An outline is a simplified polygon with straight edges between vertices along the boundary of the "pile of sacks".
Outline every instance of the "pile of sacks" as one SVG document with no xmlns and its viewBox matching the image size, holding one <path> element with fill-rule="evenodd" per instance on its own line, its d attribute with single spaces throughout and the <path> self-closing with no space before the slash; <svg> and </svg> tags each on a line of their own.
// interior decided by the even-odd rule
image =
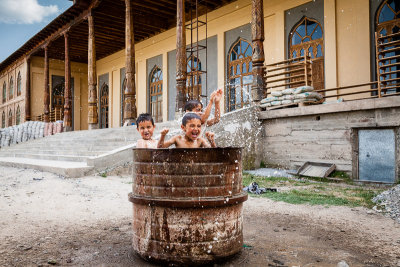
<svg viewBox="0 0 400 267">
<path fill-rule="evenodd" d="M 57 133 L 61 133 L 63 130 L 63 121 L 60 120 L 53 123 L 52 122 L 48 123 L 45 124 L 44 131 L 44 136 L 52 135 Z"/>
<path fill-rule="evenodd" d="M 41 138 L 45 136 L 50 135 L 57 133 L 61 133 L 63 130 L 63 121 L 59 121 L 52 123 L 46 123 L 38 121 L 29 121 L 22 124 L 9 127 L 0 130 L 0 147 L 4 147 L 19 143 L 25 142 L 32 139 L 36 139 Z"/>
<path fill-rule="evenodd" d="M 45 123 L 37 121 L 30 121 L 22 124 L 9 127 L 0 130 L 0 146 L 3 147 L 11 145 L 28 141 L 28 140 L 40 138 L 44 136 L 44 127 Z"/>
<path fill-rule="evenodd" d="M 271 92 L 271 97 L 266 98 L 261 101 L 260 107 L 263 108 L 274 106 L 285 105 L 296 103 L 309 102 L 319 102 L 324 98 L 320 93 L 314 92 L 314 88 L 310 86 L 302 86 L 292 89 L 288 89 L 277 91 Z"/>
</svg>

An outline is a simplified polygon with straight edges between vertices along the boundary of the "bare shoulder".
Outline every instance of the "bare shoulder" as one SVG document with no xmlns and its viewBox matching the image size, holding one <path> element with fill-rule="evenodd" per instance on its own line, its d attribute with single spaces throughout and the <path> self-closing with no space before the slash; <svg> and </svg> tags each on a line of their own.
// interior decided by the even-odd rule
<svg viewBox="0 0 400 267">
<path fill-rule="evenodd" d="M 145 143 L 143 139 L 140 139 L 137 141 L 136 148 L 145 148 Z"/>
</svg>

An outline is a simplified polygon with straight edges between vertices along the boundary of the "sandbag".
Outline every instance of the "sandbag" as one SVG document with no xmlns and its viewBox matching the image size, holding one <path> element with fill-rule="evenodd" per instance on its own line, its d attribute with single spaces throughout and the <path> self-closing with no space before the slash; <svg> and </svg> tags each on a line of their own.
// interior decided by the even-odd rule
<svg viewBox="0 0 400 267">
<path fill-rule="evenodd" d="M 314 91 L 314 88 L 310 86 L 302 86 L 298 87 L 295 89 L 293 93 L 296 94 L 301 94 L 301 93 Z"/>
<path fill-rule="evenodd" d="M 285 95 L 290 95 L 294 93 L 294 89 L 290 88 L 288 89 L 286 89 L 282 91 L 282 94 Z"/>
<path fill-rule="evenodd" d="M 273 101 L 277 101 L 278 99 L 278 97 L 269 97 L 262 99 L 260 103 L 262 104 L 267 103 L 269 103 Z"/>
<path fill-rule="evenodd" d="M 317 99 L 319 100 L 323 98 L 324 97 L 320 94 L 316 92 L 304 92 L 306 93 L 297 94 L 295 95 L 295 99 L 311 99 L 309 98 Z"/>
<path fill-rule="evenodd" d="M 271 92 L 271 95 L 274 96 L 279 97 L 283 95 L 282 92 L 283 91 L 277 90 L 279 91 L 275 91 Z"/>
<path fill-rule="evenodd" d="M 282 105 L 286 105 L 294 103 L 293 102 L 293 100 L 285 100 L 281 101 L 282 103 Z"/>
</svg>

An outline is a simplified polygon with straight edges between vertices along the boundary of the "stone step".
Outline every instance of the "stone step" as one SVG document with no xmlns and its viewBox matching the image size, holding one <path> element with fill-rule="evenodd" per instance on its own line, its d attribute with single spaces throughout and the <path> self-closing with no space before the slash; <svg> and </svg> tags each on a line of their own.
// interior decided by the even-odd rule
<svg viewBox="0 0 400 267">
<path fill-rule="evenodd" d="M 96 141 L 90 140 L 84 141 L 86 140 L 78 141 L 69 141 L 65 142 L 65 141 L 54 140 L 50 142 L 31 142 L 23 143 L 15 145 L 12 145 L 8 147 L 4 147 L 1 149 L 5 149 L 17 147 L 23 147 L 27 148 L 38 147 L 52 147 L 56 148 L 71 147 L 92 147 L 96 146 L 101 147 L 107 146 L 105 147 L 116 147 L 123 146 L 127 144 L 135 143 L 136 141 L 137 140 L 127 141 L 112 141 L 100 140 Z"/>
<path fill-rule="evenodd" d="M 48 148 L 44 149 L 30 149 L 28 150 L 24 148 L 16 148 L 12 150 L 3 151 L 0 155 L 21 154 L 39 154 L 60 155 L 64 155 L 91 156 L 95 156 L 106 153 L 112 150 L 113 149 L 103 150 L 98 150 L 94 151 L 78 149 L 70 149 L 72 148 L 66 149 L 61 150 L 57 149 L 52 150 Z"/>
<path fill-rule="evenodd" d="M 24 158 L 4 157 L 0 157 L 0 165 L 3 166 L 13 167 L 20 168 L 28 168 L 55 173 L 66 177 L 75 178 L 82 177 L 91 173 L 93 173 L 94 169 L 92 166 L 88 166 L 85 162 L 74 162 L 68 161 L 48 160 L 36 159 Z"/>
<path fill-rule="evenodd" d="M 3 152 L 5 153 L 0 153 L 0 158 L 7 157 L 21 158 L 40 159 L 46 160 L 65 161 L 82 162 L 86 162 L 86 161 L 90 156 L 70 155 L 56 154 L 58 155 L 48 154 L 28 153 L 23 153 Z"/>
</svg>

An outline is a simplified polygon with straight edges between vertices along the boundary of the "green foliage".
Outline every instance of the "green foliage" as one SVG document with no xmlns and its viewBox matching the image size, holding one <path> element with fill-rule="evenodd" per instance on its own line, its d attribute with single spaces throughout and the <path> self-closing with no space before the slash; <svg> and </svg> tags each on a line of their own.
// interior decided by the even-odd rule
<svg viewBox="0 0 400 267">
<path fill-rule="evenodd" d="M 106 178 L 107 177 L 107 173 L 105 172 L 101 172 L 100 175 L 101 177 Z"/>
<path fill-rule="evenodd" d="M 252 182 L 256 182 L 261 187 L 277 188 L 279 192 L 269 192 L 259 195 L 251 195 L 258 197 L 265 197 L 277 201 L 282 201 L 293 204 L 302 204 L 336 206 L 349 206 L 353 207 L 358 206 L 362 206 L 372 208 L 374 205 L 372 198 L 384 190 L 380 188 L 376 188 L 366 187 L 362 185 L 348 185 L 345 180 L 341 183 L 335 182 L 322 178 L 303 179 L 279 177 L 266 177 L 256 176 L 249 174 L 243 174 L 243 185 L 247 186 Z M 280 191 L 279 188 L 284 188 L 284 191 Z"/>
</svg>

